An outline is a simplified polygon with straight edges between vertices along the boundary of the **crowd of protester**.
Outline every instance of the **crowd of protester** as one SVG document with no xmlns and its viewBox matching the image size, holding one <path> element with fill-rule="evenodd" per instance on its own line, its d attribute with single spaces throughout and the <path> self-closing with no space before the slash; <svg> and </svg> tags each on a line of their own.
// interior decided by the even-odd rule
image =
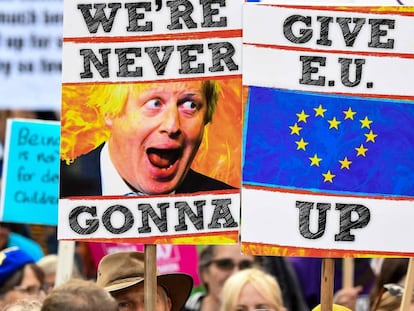
<svg viewBox="0 0 414 311">
<path fill-rule="evenodd" d="M 239 245 L 208 245 L 200 247 L 198 259 L 198 271 L 202 286 L 195 287 L 191 276 L 181 272 L 157 275 L 156 311 L 239 311 L 262 310 L 284 311 L 319 310 L 319 302 L 313 296 L 308 294 L 310 287 L 320 287 L 320 276 L 314 275 L 312 269 L 318 270 L 315 258 L 302 258 L 301 263 L 308 266 L 307 270 L 299 269 L 297 258 L 253 256 L 241 253 Z M 56 254 L 46 254 L 37 259 L 22 247 L 4 244 L 0 256 L 0 311 L 21 311 L 30 310 L 53 311 L 75 310 L 128 311 L 144 310 L 144 253 L 134 251 L 112 253 L 103 257 L 98 265 L 95 278 L 88 278 L 75 266 L 71 278 L 56 286 L 56 270 L 59 262 Z M 356 259 L 355 277 L 356 285 L 352 288 L 335 288 L 334 305 L 333 310 L 399 311 L 408 264 L 408 258 L 387 258 L 381 261 L 380 269 L 376 270 L 364 260 Z M 364 296 L 367 303 L 365 307 L 357 307 L 357 299 Z M 367 274 L 368 270 L 369 279 L 361 279 L 361 275 Z M 305 276 L 309 283 L 302 283 Z M 414 304 L 408 310 L 414 310 Z"/>
</svg>

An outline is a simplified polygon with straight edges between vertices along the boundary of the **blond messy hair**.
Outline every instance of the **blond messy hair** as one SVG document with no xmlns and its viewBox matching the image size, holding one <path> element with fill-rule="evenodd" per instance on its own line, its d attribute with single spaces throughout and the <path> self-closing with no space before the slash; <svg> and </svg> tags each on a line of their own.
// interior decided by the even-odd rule
<svg viewBox="0 0 414 311">
<path fill-rule="evenodd" d="M 221 311 L 233 311 L 237 305 L 240 294 L 245 285 L 249 283 L 271 304 L 271 308 L 277 311 L 281 311 L 284 310 L 282 295 L 280 287 L 276 279 L 269 274 L 258 268 L 250 268 L 238 272 L 229 277 L 224 284 L 222 292 L 222 302 Z"/>
<path fill-rule="evenodd" d="M 99 84 L 94 86 L 88 100 L 87 105 L 90 107 L 97 107 L 102 116 L 114 117 L 119 116 L 122 112 L 128 99 L 128 94 L 138 94 L 150 85 L 149 83 L 143 83 L 139 84 Z M 218 94 L 220 90 L 218 83 L 212 80 L 207 80 L 205 81 L 201 81 L 200 91 L 207 104 L 207 111 L 205 121 L 206 124 L 212 121 L 212 118 L 217 105 L 218 98 Z"/>
</svg>

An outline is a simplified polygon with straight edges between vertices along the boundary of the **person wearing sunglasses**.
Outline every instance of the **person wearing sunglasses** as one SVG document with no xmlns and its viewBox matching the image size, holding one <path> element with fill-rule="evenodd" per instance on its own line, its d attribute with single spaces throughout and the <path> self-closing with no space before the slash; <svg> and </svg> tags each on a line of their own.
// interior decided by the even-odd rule
<svg viewBox="0 0 414 311">
<path fill-rule="evenodd" d="M 220 311 L 285 311 L 288 310 L 284 307 L 281 289 L 276 279 L 271 275 L 258 268 L 250 268 L 236 273 L 227 279 L 222 290 L 222 303 Z"/>
<path fill-rule="evenodd" d="M 198 265 L 199 275 L 204 286 L 205 291 L 196 293 L 190 297 L 185 306 L 184 311 L 216 311 L 220 309 L 221 303 L 221 293 L 224 283 L 230 276 L 239 271 L 252 267 L 256 265 L 255 257 L 251 255 L 245 255 L 241 253 L 240 245 L 209 245 L 204 247 L 200 253 Z"/>
</svg>

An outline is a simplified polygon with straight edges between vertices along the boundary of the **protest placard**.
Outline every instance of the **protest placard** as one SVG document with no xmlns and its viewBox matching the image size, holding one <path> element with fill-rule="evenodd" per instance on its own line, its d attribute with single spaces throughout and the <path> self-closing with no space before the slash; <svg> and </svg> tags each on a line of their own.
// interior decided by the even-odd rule
<svg viewBox="0 0 414 311">
<path fill-rule="evenodd" d="M 242 119 L 241 83 L 241 0 L 226 1 L 109 2 L 64 1 L 64 24 L 62 86 L 61 170 L 58 238 L 63 239 L 81 239 L 93 241 L 123 240 L 128 242 L 197 244 L 234 243 L 238 241 L 241 169 L 241 141 Z"/>
<path fill-rule="evenodd" d="M 327 257 L 348 257 L 391 254 L 396 255 L 412 255 L 414 251 L 411 243 L 404 237 L 412 231 L 410 221 L 414 206 L 414 170 L 412 158 L 414 154 L 414 132 L 409 124 L 414 122 L 413 90 L 412 86 L 414 62 L 411 34 L 413 30 L 413 7 L 296 6 L 248 3 L 244 5 L 243 30 L 243 84 L 249 87 L 247 103 L 247 119 L 244 140 L 244 159 L 242 189 L 242 224 L 241 233 L 243 252 L 255 254 Z"/>
<path fill-rule="evenodd" d="M 57 225 L 59 176 L 59 157 L 60 127 L 58 122 L 37 120 L 20 119 L 8 119 L 6 127 L 4 166 L 2 180 L 1 203 L 1 221 L 48 225 Z"/>
<path fill-rule="evenodd" d="M 61 80 L 62 27 L 63 23 L 63 0 L 48 1 L 38 0 L 29 1 L 21 0 L 2 0 L 0 11 L 0 91 L 2 95 L 0 99 L 0 107 L 4 109 L 49 110 L 56 111 L 60 110 Z"/>
</svg>

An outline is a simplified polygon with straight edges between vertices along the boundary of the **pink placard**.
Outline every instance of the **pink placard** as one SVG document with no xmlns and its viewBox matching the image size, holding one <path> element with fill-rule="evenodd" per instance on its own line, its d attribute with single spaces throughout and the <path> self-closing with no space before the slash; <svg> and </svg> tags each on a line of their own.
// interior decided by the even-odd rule
<svg viewBox="0 0 414 311">
<path fill-rule="evenodd" d="M 158 271 L 162 274 L 180 272 L 188 274 L 192 276 L 194 281 L 194 287 L 200 285 L 200 282 L 198 274 L 198 258 L 197 247 L 194 245 L 157 244 L 157 265 Z M 126 251 L 144 251 L 144 245 L 140 244 L 118 243 L 94 243 L 91 242 L 87 243 L 96 269 L 101 258 L 107 254 Z"/>
</svg>

